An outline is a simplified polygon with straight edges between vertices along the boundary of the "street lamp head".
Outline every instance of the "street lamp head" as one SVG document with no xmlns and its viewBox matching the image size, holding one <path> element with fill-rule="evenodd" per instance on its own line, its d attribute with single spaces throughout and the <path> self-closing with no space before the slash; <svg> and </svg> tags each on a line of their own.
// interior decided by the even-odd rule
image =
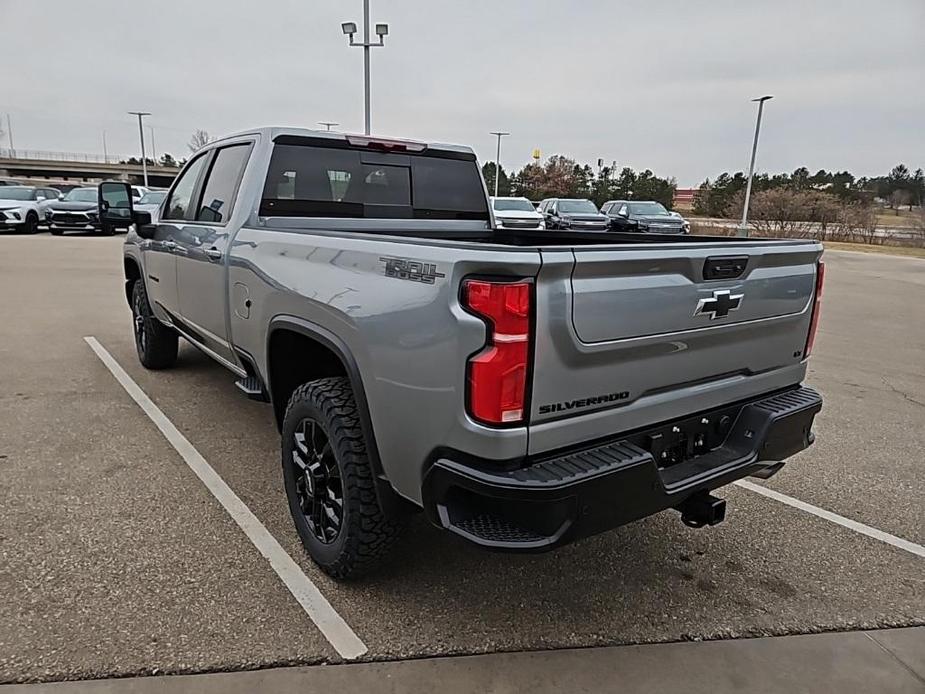
<svg viewBox="0 0 925 694">
<path fill-rule="evenodd" d="M 342 25 L 342 30 L 344 34 L 350 36 L 354 35 L 357 31 L 357 27 L 356 23 L 352 22 L 343 22 Z"/>
<path fill-rule="evenodd" d="M 751 100 L 754 102 L 763 102 L 771 99 L 774 97 L 771 95 L 767 95 L 754 99 Z"/>
<path fill-rule="evenodd" d="M 375 26 L 375 32 L 377 36 L 383 37 L 389 34 L 389 29 L 388 24 L 384 23 L 377 23 Z"/>
</svg>

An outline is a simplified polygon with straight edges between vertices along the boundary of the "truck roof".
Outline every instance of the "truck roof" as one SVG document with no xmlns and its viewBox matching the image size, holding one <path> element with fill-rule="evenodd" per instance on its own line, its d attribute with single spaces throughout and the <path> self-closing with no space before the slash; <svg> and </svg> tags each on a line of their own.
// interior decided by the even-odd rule
<svg viewBox="0 0 925 694">
<path fill-rule="evenodd" d="M 406 142 L 412 142 L 424 145 L 427 149 L 470 154 L 474 155 L 472 148 L 466 146 L 447 143 L 425 141 L 406 138 L 400 138 L 378 135 L 363 135 L 355 133 L 349 133 L 280 126 L 267 126 L 242 131 L 224 136 L 214 142 L 218 142 L 246 135 L 258 134 L 272 141 L 281 136 L 298 136 L 346 141 L 352 137 L 360 138 L 379 139 L 386 141 L 395 140 Z"/>
</svg>

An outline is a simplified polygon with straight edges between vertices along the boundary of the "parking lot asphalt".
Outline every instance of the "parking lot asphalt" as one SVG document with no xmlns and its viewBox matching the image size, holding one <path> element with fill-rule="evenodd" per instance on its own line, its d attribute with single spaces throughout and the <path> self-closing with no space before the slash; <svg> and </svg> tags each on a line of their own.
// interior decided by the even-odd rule
<svg viewBox="0 0 925 694">
<path fill-rule="evenodd" d="M 328 580 L 307 558 L 291 525 L 282 488 L 277 435 L 269 407 L 238 396 L 229 373 L 186 344 L 175 370 L 147 373 L 136 360 L 122 281 L 119 237 L 0 237 L 0 501 L 0 682 L 248 669 L 276 665 L 333 662 L 340 660 L 262 557 L 82 339 L 93 335 L 242 499 L 367 645 L 369 660 L 798 633 L 925 624 L 925 559 L 737 486 L 721 492 L 729 501 L 727 522 L 712 529 L 691 530 L 671 511 L 542 556 L 489 555 L 416 519 L 387 568 L 363 582 L 341 585 Z M 925 433 L 925 260 L 835 252 L 826 254 L 828 270 L 822 322 L 808 381 L 826 397 L 814 447 L 793 459 L 776 478 L 761 484 L 913 542 L 925 543 Z"/>
</svg>

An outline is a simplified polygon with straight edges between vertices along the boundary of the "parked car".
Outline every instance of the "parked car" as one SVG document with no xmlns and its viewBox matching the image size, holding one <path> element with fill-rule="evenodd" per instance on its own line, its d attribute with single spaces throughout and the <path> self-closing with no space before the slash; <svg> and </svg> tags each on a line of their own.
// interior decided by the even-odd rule
<svg viewBox="0 0 925 694">
<path fill-rule="evenodd" d="M 490 197 L 497 229 L 545 229 L 543 214 L 539 213 L 528 199 L 523 197 Z"/>
<path fill-rule="evenodd" d="M 173 367 L 181 336 L 232 372 L 243 395 L 271 403 L 281 435 L 282 477 L 292 519 L 306 550 L 325 572 L 341 580 L 371 570 L 392 547 L 410 510 L 422 510 L 433 524 L 484 548 L 517 552 L 545 551 L 673 507 L 692 528 L 723 521 L 726 503 L 710 492 L 745 476 L 769 477 L 813 441 L 812 424 L 822 398 L 802 385 L 818 322 L 823 274 L 818 240 L 662 236 L 646 244 L 615 234 L 546 230 L 510 235 L 495 230 L 475 153 L 466 147 L 285 128 L 262 128 L 211 142 L 192 156 L 173 184 L 156 223 L 133 207 L 127 183 L 101 183 L 99 205 L 104 222 L 120 223 L 127 208 L 135 222 L 124 243 L 125 297 L 131 307 L 137 356 L 147 369 Z M 592 217 L 585 203 L 554 212 Z"/>
<path fill-rule="evenodd" d="M 20 230 L 32 234 L 37 232 L 39 224 L 44 221 L 46 208 L 53 200 L 57 200 L 58 191 L 53 189 L 22 186 L 2 186 L 0 190 L 0 228 Z"/>
<path fill-rule="evenodd" d="M 132 197 L 134 202 L 138 202 L 142 197 L 150 191 L 150 189 L 144 186 L 132 185 L 131 190 Z"/>
<path fill-rule="evenodd" d="M 98 214 L 97 187 L 79 187 L 73 189 L 62 198 L 50 204 L 46 210 L 46 221 L 52 235 L 60 235 L 67 231 L 103 231 Z M 112 228 L 107 228 L 107 233 L 113 233 Z"/>
<path fill-rule="evenodd" d="M 550 198 L 542 201 L 539 210 L 544 216 L 546 228 L 558 230 L 569 229 L 580 231 L 606 231 L 609 227 L 609 222 L 607 217 L 598 211 L 593 202 L 586 199 Z"/>
<path fill-rule="evenodd" d="M 134 203 L 134 210 L 143 211 L 149 213 L 152 218 L 152 222 L 157 221 L 160 206 L 167 194 L 167 190 L 150 190 L 143 196 Z"/>
<path fill-rule="evenodd" d="M 673 234 L 690 234 L 690 224 L 680 214 L 668 211 L 661 203 L 653 201 L 617 200 L 605 202 L 600 211 L 610 219 L 611 230 L 625 232 L 639 232 Z"/>
</svg>

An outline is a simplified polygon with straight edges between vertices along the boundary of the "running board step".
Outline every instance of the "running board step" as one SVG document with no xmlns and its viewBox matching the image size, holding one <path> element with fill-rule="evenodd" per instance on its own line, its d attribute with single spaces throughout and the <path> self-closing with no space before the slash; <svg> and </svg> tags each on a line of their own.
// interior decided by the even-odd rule
<svg viewBox="0 0 925 694">
<path fill-rule="evenodd" d="M 235 386 L 250 399 L 263 402 L 269 402 L 269 398 L 262 385 L 260 379 L 255 376 L 249 376 L 235 381 Z"/>
</svg>

